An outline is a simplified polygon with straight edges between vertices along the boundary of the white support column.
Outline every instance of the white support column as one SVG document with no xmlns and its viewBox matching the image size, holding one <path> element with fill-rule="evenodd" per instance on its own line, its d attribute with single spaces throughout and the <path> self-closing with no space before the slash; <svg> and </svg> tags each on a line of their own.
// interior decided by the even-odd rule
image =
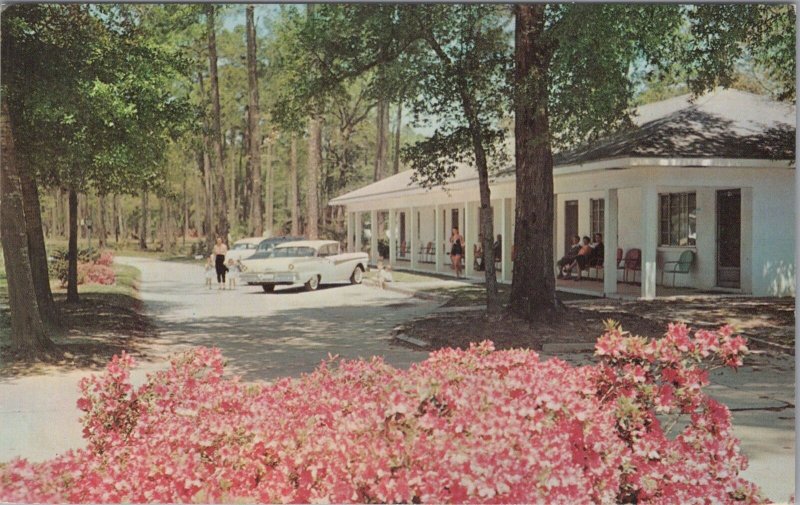
<svg viewBox="0 0 800 505">
<path fill-rule="evenodd" d="M 442 229 L 444 224 L 442 221 L 442 210 L 440 206 L 436 204 L 435 209 L 435 231 L 434 235 L 435 263 L 435 270 L 437 273 L 441 273 L 443 264 L 443 236 Z"/>
<path fill-rule="evenodd" d="M 353 229 L 352 222 L 353 214 L 349 212 L 346 212 L 346 236 L 345 247 L 348 252 L 353 252 Z"/>
<path fill-rule="evenodd" d="M 363 227 L 361 218 L 362 214 L 361 212 L 357 212 L 353 214 L 354 226 L 354 247 L 353 252 L 360 252 L 362 245 Z"/>
<path fill-rule="evenodd" d="M 476 241 L 475 214 L 475 204 L 468 201 L 465 205 L 464 224 L 464 243 L 463 247 L 464 251 L 463 257 L 465 276 L 471 276 L 475 275 L 474 266 L 474 245 Z"/>
<path fill-rule="evenodd" d="M 654 299 L 656 295 L 657 265 L 658 217 L 658 195 L 656 186 L 643 186 L 641 202 L 642 208 L 642 235 L 641 284 L 641 298 L 648 300 Z"/>
<path fill-rule="evenodd" d="M 512 207 L 512 202 L 510 198 L 503 198 L 501 205 L 501 259 L 500 257 L 502 280 L 505 282 L 511 282 L 512 278 L 511 246 L 513 239 L 511 232 L 514 215 Z M 496 237 L 491 241 L 494 243 Z"/>
<path fill-rule="evenodd" d="M 410 254 L 411 264 L 411 269 L 414 270 L 418 268 L 418 254 L 419 244 L 417 240 L 417 230 L 420 225 L 417 219 L 417 209 L 411 206 L 408 210 L 408 216 L 406 221 L 408 224 L 407 234 L 410 234 L 410 238 L 407 241 L 408 245 L 408 253 Z"/>
<path fill-rule="evenodd" d="M 604 294 L 607 295 L 617 293 L 617 257 L 616 253 L 618 246 L 618 189 L 607 189 L 605 196 L 604 223 L 605 236 L 603 238 L 605 250 L 604 255 L 603 276 L 604 274 Z"/>
<path fill-rule="evenodd" d="M 370 214 L 370 225 L 371 229 L 370 242 L 370 254 L 373 264 L 377 265 L 379 259 L 378 246 L 378 226 L 377 217 L 378 213 L 377 210 L 372 210 Z"/>
<path fill-rule="evenodd" d="M 396 228 L 397 216 L 397 211 L 394 209 L 389 209 L 389 230 L 388 234 L 389 244 L 389 262 L 393 268 L 396 262 L 397 254 L 397 246 L 396 242 L 397 238 Z"/>
</svg>

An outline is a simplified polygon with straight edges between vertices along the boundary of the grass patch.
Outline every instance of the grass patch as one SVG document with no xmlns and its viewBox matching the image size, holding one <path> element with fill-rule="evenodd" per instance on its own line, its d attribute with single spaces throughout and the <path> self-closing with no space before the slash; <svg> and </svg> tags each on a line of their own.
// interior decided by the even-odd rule
<svg viewBox="0 0 800 505">
<path fill-rule="evenodd" d="M 173 250 L 169 251 L 157 250 L 153 244 L 150 249 L 144 250 L 139 248 L 138 242 L 132 241 L 121 241 L 116 244 L 113 240 L 107 242 L 105 249 L 111 250 L 115 256 L 142 257 L 174 261 L 194 261 L 190 254 L 192 242 L 187 241 L 185 247 L 180 241 Z M 68 247 L 68 240 L 57 238 L 46 239 L 46 247 L 49 253 L 56 249 L 62 249 L 66 250 Z M 88 246 L 86 239 L 80 239 L 78 245 L 79 250 Z M 97 241 L 93 240 L 91 245 L 95 248 L 99 247 Z"/>
</svg>

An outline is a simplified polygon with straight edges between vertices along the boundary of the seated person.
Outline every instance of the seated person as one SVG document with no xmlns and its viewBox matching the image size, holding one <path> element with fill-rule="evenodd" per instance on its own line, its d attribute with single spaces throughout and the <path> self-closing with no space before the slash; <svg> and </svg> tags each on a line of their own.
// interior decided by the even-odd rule
<svg viewBox="0 0 800 505">
<path fill-rule="evenodd" d="M 571 245 L 569 249 L 563 257 L 557 262 L 558 267 L 558 278 L 560 279 L 564 278 L 564 269 L 568 266 L 572 264 L 575 260 L 581 247 L 580 243 L 581 239 L 579 235 L 574 235 L 572 238 Z"/>
<path fill-rule="evenodd" d="M 591 245 L 592 250 L 590 254 L 589 265 L 594 266 L 602 266 L 604 262 L 604 247 L 602 235 L 603 234 L 597 233 L 594 236 L 594 241 Z"/>
<path fill-rule="evenodd" d="M 483 240 L 482 235 L 479 238 L 478 242 L 475 243 L 473 247 L 474 269 L 477 271 L 484 271 L 484 256 L 482 246 L 482 242 Z"/>
<path fill-rule="evenodd" d="M 590 240 L 588 236 L 584 236 L 583 239 L 582 244 L 575 259 L 566 270 L 567 273 L 571 273 L 572 269 L 577 266 L 578 267 L 577 280 L 581 280 L 581 272 L 588 267 L 589 256 L 591 253 L 592 249 L 590 245 Z"/>
</svg>

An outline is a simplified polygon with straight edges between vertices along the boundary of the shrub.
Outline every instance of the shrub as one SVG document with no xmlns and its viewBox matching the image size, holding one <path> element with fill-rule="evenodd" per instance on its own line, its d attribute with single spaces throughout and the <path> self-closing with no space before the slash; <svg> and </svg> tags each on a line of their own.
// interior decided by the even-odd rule
<svg viewBox="0 0 800 505">
<path fill-rule="evenodd" d="M 90 284 L 113 285 L 116 279 L 114 269 L 108 266 L 97 263 L 79 263 L 78 268 L 78 284 Z"/>
<path fill-rule="evenodd" d="M 543 362 L 530 350 L 494 351 L 490 341 L 463 350 L 443 349 L 406 371 L 394 369 L 376 357 L 369 361 L 325 361 L 311 374 L 266 385 L 241 383 L 237 377 L 225 378 L 219 350 L 200 348 L 174 359 L 169 369 L 149 376 L 145 384 L 134 390 L 128 377 L 134 360 L 129 356 L 114 357 L 103 375 L 81 380 L 82 396 L 78 402 L 88 446 L 37 465 L 17 458 L 0 470 L 0 501 L 87 502 L 429 502 L 666 503 L 760 501 L 756 486 L 738 477 L 746 462 L 731 431 L 729 410 L 702 393 L 708 377 L 701 364 L 739 366 L 746 342 L 724 327 L 718 332 L 697 331 L 692 338 L 685 326 L 671 325 L 665 338 L 653 340 L 627 336 L 611 323 L 597 344 L 598 366 L 573 367 L 556 358 Z M 687 425 L 675 438 L 662 429 L 662 421 L 677 415 L 688 416 Z"/>
<path fill-rule="evenodd" d="M 113 252 L 110 250 L 103 250 L 96 261 L 97 264 L 109 267 L 113 264 L 114 256 Z"/>
<path fill-rule="evenodd" d="M 50 256 L 49 269 L 50 276 L 58 279 L 62 286 L 66 286 L 68 275 L 68 250 L 59 248 L 54 250 Z M 78 249 L 78 263 L 94 263 L 101 259 L 100 251 L 93 249 Z M 80 275 L 80 270 L 78 283 L 81 284 Z"/>
</svg>

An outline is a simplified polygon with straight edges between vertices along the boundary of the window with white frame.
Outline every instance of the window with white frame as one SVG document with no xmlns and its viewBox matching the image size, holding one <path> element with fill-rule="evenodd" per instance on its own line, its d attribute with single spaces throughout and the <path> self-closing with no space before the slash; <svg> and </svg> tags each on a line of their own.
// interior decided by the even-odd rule
<svg viewBox="0 0 800 505">
<path fill-rule="evenodd" d="M 594 240 L 594 235 L 598 233 L 604 234 L 604 199 L 590 199 L 590 235 Z"/>
<path fill-rule="evenodd" d="M 696 192 L 683 192 L 681 193 L 659 194 L 660 212 L 660 228 L 659 233 L 661 246 L 694 246 L 696 242 Z"/>
</svg>

